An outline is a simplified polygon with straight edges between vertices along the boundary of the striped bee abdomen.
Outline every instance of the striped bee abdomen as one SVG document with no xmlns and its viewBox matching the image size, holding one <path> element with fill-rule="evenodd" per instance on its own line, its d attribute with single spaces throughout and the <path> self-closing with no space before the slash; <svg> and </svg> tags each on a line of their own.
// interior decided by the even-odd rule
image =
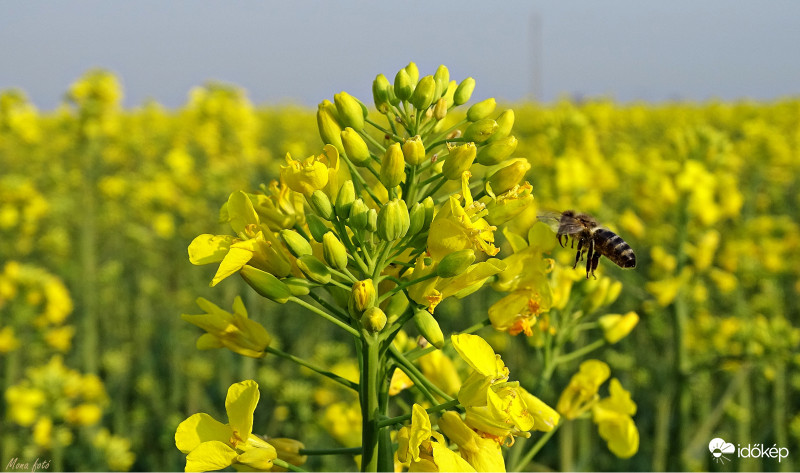
<svg viewBox="0 0 800 473">
<path fill-rule="evenodd" d="M 598 228 L 593 233 L 593 237 L 595 246 L 595 250 L 622 268 L 634 268 L 636 265 L 635 255 L 631 247 L 619 236 L 607 229 L 603 228 Z"/>
</svg>

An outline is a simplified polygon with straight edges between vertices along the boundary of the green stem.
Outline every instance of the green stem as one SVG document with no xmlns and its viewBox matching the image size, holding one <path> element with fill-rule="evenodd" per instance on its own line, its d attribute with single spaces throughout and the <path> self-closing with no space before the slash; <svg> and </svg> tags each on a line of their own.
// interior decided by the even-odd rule
<svg viewBox="0 0 800 473">
<path fill-rule="evenodd" d="M 605 339 L 601 339 L 574 351 L 560 356 L 556 357 L 553 364 L 556 365 L 566 363 L 573 360 L 581 357 L 605 345 Z"/>
<path fill-rule="evenodd" d="M 523 470 L 533 459 L 536 455 L 561 426 L 564 422 L 563 421 L 558 424 L 550 431 L 545 433 L 521 459 L 514 465 L 510 471 L 517 472 L 523 471 Z"/>
<path fill-rule="evenodd" d="M 322 306 L 341 321 L 346 322 L 350 316 L 337 307 L 331 304 L 317 294 L 312 291 L 308 294 L 311 298 Z"/>
<path fill-rule="evenodd" d="M 390 345 L 389 350 L 390 353 L 407 374 L 412 374 L 420 380 L 424 384 L 426 388 L 432 391 L 439 396 L 447 401 L 454 400 L 451 396 L 446 393 L 433 383 L 415 366 L 393 345 Z"/>
<path fill-rule="evenodd" d="M 382 380 L 381 373 L 381 360 L 379 355 L 380 345 L 375 335 L 369 334 L 362 334 L 362 352 L 365 356 L 361 373 L 360 392 L 360 399 L 362 415 L 362 451 L 361 470 L 367 472 L 373 472 L 378 470 L 379 437 L 380 429 L 378 422 L 380 414 L 379 392 L 380 388 L 379 384 Z"/>
<path fill-rule="evenodd" d="M 438 277 L 434 271 L 433 273 L 427 275 L 416 279 L 411 281 L 407 281 L 400 284 L 388 291 L 384 294 L 378 299 L 378 304 L 382 303 L 385 299 L 406 288 L 417 284 L 424 281 L 437 277 Z"/>
<path fill-rule="evenodd" d="M 338 319 L 332 315 L 296 297 L 290 297 L 289 300 L 298 304 L 306 308 L 316 314 L 321 316 L 327 320 L 345 330 L 355 336 L 360 337 L 359 331 L 343 322 Z"/>
<path fill-rule="evenodd" d="M 383 427 L 400 424 L 411 419 L 412 415 L 413 414 L 410 413 L 400 416 L 381 420 L 378 424 L 379 427 Z M 456 407 L 460 404 L 457 399 L 454 399 L 441 404 L 436 405 L 430 408 L 426 409 L 426 413 L 433 414 L 452 408 Z"/>
<path fill-rule="evenodd" d="M 423 349 L 421 348 L 416 348 L 408 352 L 404 355 L 407 360 L 413 361 L 437 349 L 437 348 L 431 345 Z M 488 317 L 486 319 L 460 332 L 468 334 L 476 332 L 482 328 L 491 324 L 491 323 Z M 445 340 L 445 348 L 452 341 L 447 337 Z"/>
<path fill-rule="evenodd" d="M 292 361 L 332 380 L 346 387 L 357 392 L 359 388 L 358 384 L 344 378 L 334 373 L 319 367 L 312 363 L 276 348 L 268 346 L 266 352 Z"/>
<path fill-rule="evenodd" d="M 316 449 L 300 449 L 298 453 L 301 455 L 306 455 L 310 456 L 317 455 L 360 455 L 362 451 L 362 447 L 358 446 L 360 447 L 342 448 Z"/>
</svg>

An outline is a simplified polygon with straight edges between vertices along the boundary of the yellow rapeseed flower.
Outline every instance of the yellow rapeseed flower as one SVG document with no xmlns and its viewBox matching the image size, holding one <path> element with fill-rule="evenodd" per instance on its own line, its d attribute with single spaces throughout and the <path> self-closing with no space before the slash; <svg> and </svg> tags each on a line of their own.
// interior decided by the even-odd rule
<svg viewBox="0 0 800 473">
<path fill-rule="evenodd" d="M 610 369 L 607 364 L 599 360 L 587 360 L 580 364 L 578 373 L 573 375 L 568 385 L 562 393 L 556 407 L 557 411 L 567 419 L 575 419 L 594 405 L 599 398 L 598 394 L 598 390 L 601 384 L 607 380 L 610 375 Z"/>
<path fill-rule="evenodd" d="M 264 327 L 259 323 L 249 319 L 241 297 L 237 296 L 233 305 L 233 312 L 226 312 L 211 302 L 201 297 L 196 300 L 197 304 L 207 313 L 198 315 L 182 314 L 181 318 L 207 331 L 197 340 L 197 348 L 201 350 L 225 347 L 241 355 L 256 358 L 266 356 L 265 350 L 272 339 Z"/>
</svg>

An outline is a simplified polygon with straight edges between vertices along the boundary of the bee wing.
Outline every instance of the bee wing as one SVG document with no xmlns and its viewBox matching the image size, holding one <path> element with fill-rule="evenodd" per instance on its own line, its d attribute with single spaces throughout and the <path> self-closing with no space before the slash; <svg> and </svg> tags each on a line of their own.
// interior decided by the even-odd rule
<svg viewBox="0 0 800 473">
<path fill-rule="evenodd" d="M 543 211 L 537 214 L 537 218 L 541 221 L 549 225 L 557 234 L 568 235 L 579 233 L 584 230 L 585 226 L 577 219 L 569 216 L 565 216 L 562 212 Z"/>
</svg>

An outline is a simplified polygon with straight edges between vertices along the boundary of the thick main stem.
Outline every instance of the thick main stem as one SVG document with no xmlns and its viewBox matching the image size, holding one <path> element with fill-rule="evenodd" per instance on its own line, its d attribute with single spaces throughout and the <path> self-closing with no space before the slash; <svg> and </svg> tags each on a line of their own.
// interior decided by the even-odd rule
<svg viewBox="0 0 800 473">
<path fill-rule="evenodd" d="M 378 424 L 380 415 L 379 393 L 380 389 L 381 375 L 380 344 L 377 337 L 371 334 L 362 334 L 362 344 L 363 366 L 361 371 L 360 392 L 360 400 L 362 415 L 362 452 L 361 470 L 367 472 L 378 471 L 379 434 L 380 428 Z"/>
</svg>

